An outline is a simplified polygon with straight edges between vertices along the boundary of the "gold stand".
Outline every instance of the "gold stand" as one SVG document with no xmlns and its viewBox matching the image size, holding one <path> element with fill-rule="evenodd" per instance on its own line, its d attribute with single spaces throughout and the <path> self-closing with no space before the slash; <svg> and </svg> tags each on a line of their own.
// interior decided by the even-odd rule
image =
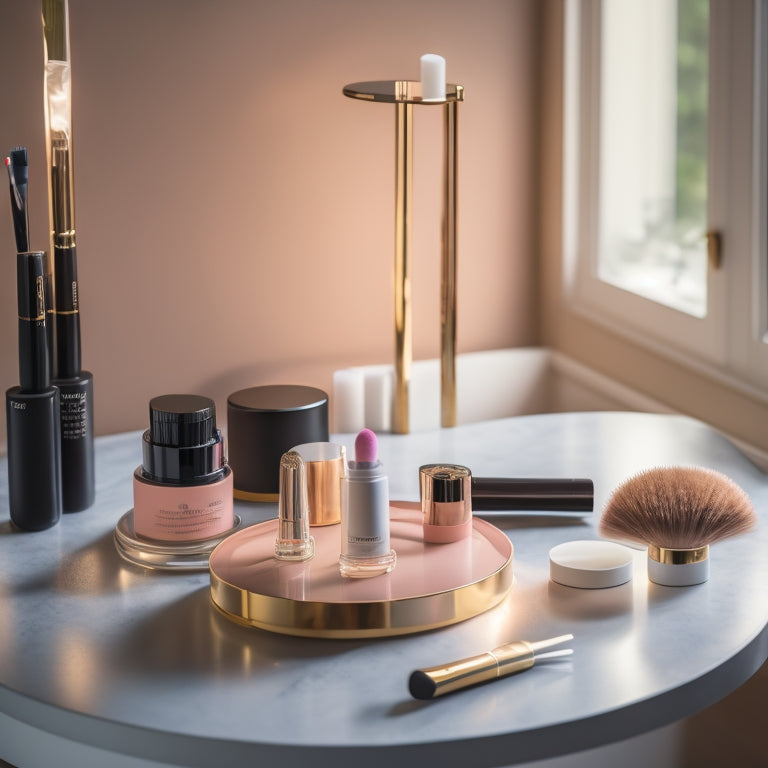
<svg viewBox="0 0 768 768">
<path fill-rule="evenodd" d="M 413 104 L 444 107 L 444 191 L 441 288 L 441 423 L 443 427 L 456 426 L 456 384 L 455 375 L 456 335 L 456 262 L 457 134 L 458 102 L 462 101 L 464 89 L 459 85 L 447 85 L 445 100 L 422 100 L 419 81 L 372 81 L 351 84 L 344 87 L 343 94 L 351 98 L 396 104 L 396 171 L 395 176 L 396 198 L 395 225 L 395 384 L 392 423 L 392 432 L 404 434 L 409 432 L 409 394 L 412 358 L 411 291 L 409 269 L 411 242 L 413 155 Z"/>
</svg>

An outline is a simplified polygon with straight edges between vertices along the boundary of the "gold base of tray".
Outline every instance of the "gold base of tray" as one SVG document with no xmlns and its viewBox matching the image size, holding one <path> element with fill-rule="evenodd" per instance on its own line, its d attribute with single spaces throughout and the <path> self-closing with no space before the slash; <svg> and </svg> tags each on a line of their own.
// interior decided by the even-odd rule
<svg viewBox="0 0 768 768">
<path fill-rule="evenodd" d="M 504 533 L 488 522 L 475 517 L 471 536 L 462 541 L 445 544 L 424 543 L 422 532 L 422 515 L 419 503 L 394 502 L 390 505 L 391 543 L 397 554 L 397 565 L 391 573 L 367 579 L 344 579 L 339 574 L 340 526 L 311 528 L 316 544 L 316 557 L 300 563 L 274 559 L 274 545 L 278 520 L 272 520 L 241 530 L 221 542 L 210 556 L 211 597 L 215 606 L 228 618 L 240 624 L 289 635 L 329 638 L 369 638 L 415 633 L 453 624 L 480 614 L 500 603 L 512 587 L 513 545 Z"/>
</svg>

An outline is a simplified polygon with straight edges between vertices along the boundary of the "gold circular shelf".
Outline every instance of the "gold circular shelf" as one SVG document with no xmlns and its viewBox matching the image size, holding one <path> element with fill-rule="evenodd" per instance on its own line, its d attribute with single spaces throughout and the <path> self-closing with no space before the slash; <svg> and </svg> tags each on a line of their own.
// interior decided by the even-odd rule
<svg viewBox="0 0 768 768">
<path fill-rule="evenodd" d="M 475 518 L 471 537 L 448 544 L 425 544 L 422 534 L 422 515 L 419 503 L 397 502 L 390 506 L 391 542 L 397 554 L 397 565 L 390 574 L 364 579 L 344 579 L 339 575 L 340 526 L 312 528 L 317 553 L 312 560 L 301 562 L 281 561 L 273 558 L 277 519 L 252 526 L 230 536 L 217 546 L 210 558 L 211 597 L 216 608 L 234 622 L 283 634 L 328 638 L 371 638 L 416 633 L 464 621 L 499 604 L 513 585 L 513 545 L 504 533 L 486 521 Z"/>
<path fill-rule="evenodd" d="M 354 83 L 344 86 L 343 93 L 347 97 L 375 102 L 438 105 L 464 100 L 464 87 L 456 84 L 446 84 L 446 97 L 442 100 L 434 99 L 422 100 L 422 86 L 421 81 L 395 80 L 393 81 L 370 81 Z"/>
</svg>

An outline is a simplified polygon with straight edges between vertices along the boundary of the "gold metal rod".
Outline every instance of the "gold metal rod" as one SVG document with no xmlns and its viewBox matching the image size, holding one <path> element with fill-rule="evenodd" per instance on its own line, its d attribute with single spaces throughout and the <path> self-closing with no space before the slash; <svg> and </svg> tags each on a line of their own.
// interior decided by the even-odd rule
<svg viewBox="0 0 768 768">
<path fill-rule="evenodd" d="M 457 134 L 458 102 L 450 101 L 444 105 L 444 197 L 443 224 L 441 291 L 441 426 L 446 427 L 455 427 L 457 422 L 456 389 L 456 280 L 457 258 Z"/>
<path fill-rule="evenodd" d="M 409 269 L 411 242 L 413 154 L 413 115 L 412 104 L 397 102 L 396 107 L 396 198 L 394 291 L 395 307 L 395 381 L 392 420 L 392 432 L 404 434 L 409 432 L 409 393 L 412 359 L 412 328 L 411 287 Z"/>
</svg>

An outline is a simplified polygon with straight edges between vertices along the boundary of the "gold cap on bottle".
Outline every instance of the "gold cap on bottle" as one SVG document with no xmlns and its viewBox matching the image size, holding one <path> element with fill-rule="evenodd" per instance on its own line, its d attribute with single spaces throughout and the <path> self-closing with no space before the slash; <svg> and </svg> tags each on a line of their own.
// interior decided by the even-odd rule
<svg viewBox="0 0 768 768">
<path fill-rule="evenodd" d="M 471 472 L 466 466 L 447 464 L 431 464 L 420 467 L 420 491 L 424 525 L 424 540 L 434 543 L 446 543 L 464 538 L 470 534 L 472 522 L 472 507 Z"/>
</svg>

